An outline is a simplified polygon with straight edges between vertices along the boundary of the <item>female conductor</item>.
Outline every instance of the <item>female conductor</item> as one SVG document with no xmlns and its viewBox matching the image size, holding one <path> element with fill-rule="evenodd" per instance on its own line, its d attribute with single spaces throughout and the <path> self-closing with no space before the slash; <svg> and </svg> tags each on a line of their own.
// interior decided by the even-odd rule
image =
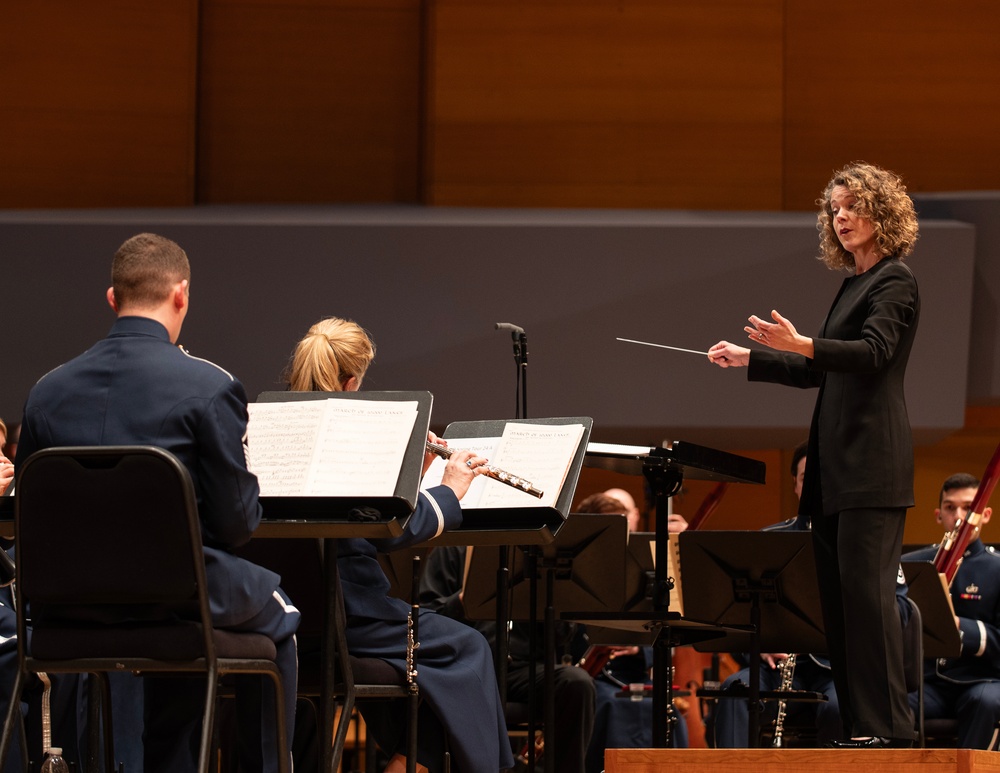
<svg viewBox="0 0 1000 773">
<path fill-rule="evenodd" d="M 898 175 L 860 161 L 835 172 L 819 201 L 820 258 L 832 269 L 849 271 L 816 338 L 800 335 L 791 321 L 772 310 L 770 322 L 753 315 L 744 329 L 752 342 L 768 348 L 751 350 L 722 340 L 708 351 L 710 361 L 722 367 L 748 367 L 748 379 L 819 390 L 810 428 L 806 470 L 799 512 L 812 518 L 818 580 L 830 655 L 846 740 L 832 744 L 864 748 L 913 745 L 914 727 L 904 682 L 901 628 L 894 595 L 906 509 L 913 506 L 913 459 L 911 433 L 904 397 L 904 375 L 920 317 L 917 282 L 903 259 L 911 253 L 919 231 L 913 205 Z"/>
</svg>

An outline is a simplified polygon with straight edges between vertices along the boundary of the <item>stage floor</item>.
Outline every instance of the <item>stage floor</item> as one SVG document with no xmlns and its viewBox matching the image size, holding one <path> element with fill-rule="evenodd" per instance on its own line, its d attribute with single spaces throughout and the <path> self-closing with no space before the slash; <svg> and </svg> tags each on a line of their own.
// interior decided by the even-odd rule
<svg viewBox="0 0 1000 773">
<path fill-rule="evenodd" d="M 1000 753 L 977 750 L 953 749 L 896 749 L 874 750 L 806 749 L 607 749 L 606 754 L 606 773 L 743 773 L 817 773 L 855 773 L 863 767 L 864 773 L 914 773 L 914 767 L 919 765 L 919 773 L 1000 773 Z"/>
</svg>

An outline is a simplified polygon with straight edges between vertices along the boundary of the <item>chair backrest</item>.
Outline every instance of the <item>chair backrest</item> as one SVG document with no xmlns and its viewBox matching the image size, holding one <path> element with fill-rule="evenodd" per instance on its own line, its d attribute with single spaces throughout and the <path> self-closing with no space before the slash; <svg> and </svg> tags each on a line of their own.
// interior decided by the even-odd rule
<svg viewBox="0 0 1000 773">
<path fill-rule="evenodd" d="M 206 622 L 210 626 L 196 497 L 188 471 L 169 451 L 149 446 L 109 446 L 101 447 L 57 447 L 39 451 L 26 460 L 18 471 L 15 517 L 17 588 L 22 607 L 27 603 L 33 623 L 32 651 L 57 647 L 44 657 L 57 657 L 58 643 L 46 633 L 69 629 L 80 635 L 86 627 L 131 629 L 158 624 L 168 629 L 180 621 L 192 628 L 186 653 L 178 653 L 178 659 L 192 656 L 192 649 L 211 649 L 210 636 L 198 634 Z M 115 655 L 100 650 L 114 638 L 109 635 L 93 639 L 89 656 Z"/>
</svg>

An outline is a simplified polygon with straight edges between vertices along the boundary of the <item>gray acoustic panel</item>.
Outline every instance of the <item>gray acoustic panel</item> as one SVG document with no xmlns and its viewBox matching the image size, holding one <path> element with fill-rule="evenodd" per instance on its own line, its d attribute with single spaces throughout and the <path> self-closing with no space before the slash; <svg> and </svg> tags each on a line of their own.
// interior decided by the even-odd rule
<svg viewBox="0 0 1000 773">
<path fill-rule="evenodd" d="M 516 373 L 510 334 L 493 329 L 497 321 L 520 325 L 528 333 L 528 412 L 531 417 L 579 415 L 594 417 L 593 440 L 654 445 L 669 437 L 724 449 L 789 447 L 805 436 L 815 393 L 746 382 L 744 370 L 716 368 L 701 356 L 616 342 L 619 336 L 703 351 L 722 338 L 743 343 L 746 317 L 778 309 L 808 335 L 818 330 L 842 278 L 815 260 L 817 237 L 813 214 L 557 210 L 478 210 L 402 207 L 207 207 L 170 210 L 0 212 L 0 250 L 6 295 L 0 416 L 14 421 L 34 380 L 105 334 L 114 317 L 104 301 L 112 254 L 126 237 L 147 229 L 176 239 L 192 260 L 191 308 L 180 341 L 193 354 L 216 361 L 244 381 L 249 395 L 282 387 L 280 377 L 294 345 L 314 321 L 329 314 L 353 318 L 372 332 L 378 352 L 364 387 L 377 390 L 429 390 L 434 396 L 432 427 L 441 428 L 453 421 L 509 418 L 514 416 Z M 920 284 L 924 311 L 906 382 L 910 414 L 918 442 L 933 442 L 963 425 L 973 294 L 974 227 L 927 219 L 911 263 Z M 996 350 L 984 367 L 1000 368 Z"/>
</svg>

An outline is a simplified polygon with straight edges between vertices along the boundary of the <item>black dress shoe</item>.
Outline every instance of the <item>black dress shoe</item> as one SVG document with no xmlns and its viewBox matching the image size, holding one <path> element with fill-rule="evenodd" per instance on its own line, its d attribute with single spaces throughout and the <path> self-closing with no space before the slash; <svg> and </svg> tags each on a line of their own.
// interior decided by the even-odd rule
<svg viewBox="0 0 1000 773">
<path fill-rule="evenodd" d="M 835 748 L 862 749 L 893 748 L 911 748 L 914 742 L 910 739 L 896 739 L 877 736 L 865 739 L 850 739 L 839 741 L 831 741 L 828 747 Z"/>
</svg>

